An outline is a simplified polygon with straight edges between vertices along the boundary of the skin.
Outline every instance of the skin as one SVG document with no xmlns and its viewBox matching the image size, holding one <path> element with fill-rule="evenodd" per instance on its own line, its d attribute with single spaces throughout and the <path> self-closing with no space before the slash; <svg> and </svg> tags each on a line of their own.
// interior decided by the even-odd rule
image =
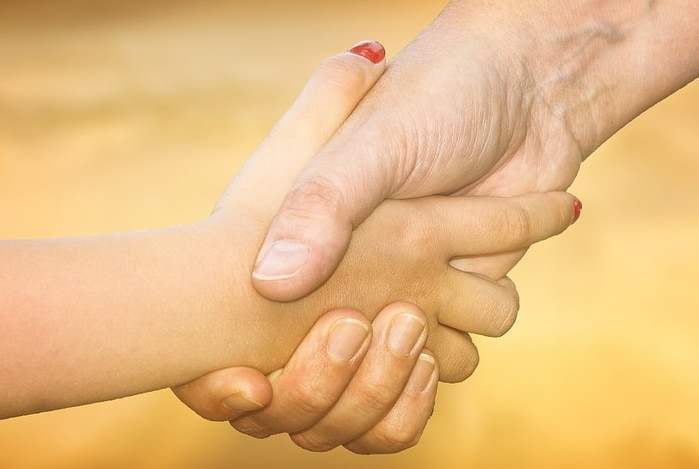
<svg viewBox="0 0 699 469">
<path fill-rule="evenodd" d="M 359 373 L 350 366 L 331 366 L 327 354 L 317 354 L 310 335 L 295 353 L 295 362 L 308 364 L 301 368 L 286 368 L 271 375 L 271 385 L 262 374 L 251 369 L 221 370 L 175 389 L 176 394 L 203 417 L 215 420 L 230 420 L 237 429 L 257 437 L 289 432 L 296 443 L 307 449 L 326 450 L 341 444 L 357 452 L 395 452 L 415 444 L 429 416 L 434 394 L 424 393 L 417 398 L 403 389 L 406 377 L 417 372 L 415 357 L 398 362 L 390 359 L 394 354 L 380 342 L 372 342 L 368 354 L 382 359 L 364 360 Z M 471 331 L 477 330 L 498 336 L 510 327 L 516 317 L 517 301 L 511 282 L 504 277 L 521 255 L 511 253 L 527 246 L 541 235 L 551 235 L 550 227 L 567 225 L 573 215 L 571 201 L 557 209 L 535 196 L 518 200 L 519 213 L 499 210 L 493 199 L 473 199 L 473 203 L 486 203 L 480 217 L 466 211 L 458 212 L 464 223 L 455 233 L 453 242 L 466 244 L 475 252 L 506 253 L 484 256 L 474 255 L 455 261 L 456 251 L 443 257 L 459 263 L 463 270 L 477 272 L 497 280 L 513 294 L 503 302 L 498 299 L 498 290 L 483 289 L 484 295 L 474 296 L 475 290 L 463 301 L 475 314 L 462 311 L 451 315 L 454 327 Z M 435 212 L 432 207 L 428 212 L 435 214 L 429 226 L 437 232 L 423 232 L 424 239 L 409 239 L 401 256 L 407 257 L 415 245 L 426 247 L 441 244 L 435 234 L 442 231 L 449 216 L 447 212 Z M 478 359 L 469 342 L 469 353 L 455 349 L 448 351 L 453 360 L 469 360 L 464 366 L 468 373 L 457 375 L 449 371 L 449 364 L 440 360 L 442 380 L 460 380 L 470 374 Z M 256 165 L 254 158 L 242 174 L 249 176 L 257 170 L 259 177 L 269 178 L 269 167 Z M 242 194 L 258 194 L 261 186 L 253 185 L 230 189 L 229 194 L 237 190 Z M 281 396 L 269 408 L 242 418 L 239 414 L 268 405 L 273 396 Z M 387 285 L 386 302 L 393 301 L 400 295 L 390 281 Z M 430 328 L 430 337 L 452 336 L 452 330 Z M 492 232 L 506 234 L 505 238 L 522 241 L 510 244 L 493 237 Z M 414 220 L 421 202 L 417 202 L 404 219 Z M 382 335 L 386 323 L 382 322 L 380 327 L 374 323 L 374 337 Z M 399 387 L 387 393 L 387 383 L 400 383 Z M 337 84 L 347 77 L 338 76 L 327 80 Z M 281 136 L 278 141 L 287 143 L 292 136 Z M 375 411 L 364 414 L 359 410 L 373 407 Z M 407 233 L 405 226 L 389 230 Z M 303 418 L 298 417 L 299 409 L 306 409 Z M 281 381 L 274 379 L 281 374 L 287 378 Z M 496 315 L 485 313 L 487 309 L 497 311 Z M 458 291 L 450 287 L 447 291 L 452 295 Z M 483 233 L 483 241 L 478 241 L 478 233 Z M 355 425 L 347 425 L 349 415 Z M 336 383 L 350 383 L 346 386 L 337 387 Z M 462 233 L 473 233 L 465 240 Z M 304 389 L 301 383 L 313 383 Z M 485 329 L 477 323 L 490 324 Z M 323 368 L 324 373 L 312 372 Z M 279 174 L 293 171 L 274 171 Z M 287 396 L 301 396 L 286 400 Z"/>
<path fill-rule="evenodd" d="M 387 203 L 357 231 L 355 240 L 333 278 L 312 294 L 294 302 L 276 303 L 259 296 L 248 282 L 248 274 L 270 218 L 300 168 L 324 145 L 384 70 L 354 54 L 342 54 L 323 63 L 297 101 L 227 189 L 210 218 L 189 225 L 94 237 L 0 242 L 0 320 L 4 326 L 0 332 L 0 376 L 0 417 L 8 417 L 120 397 L 181 384 L 217 369 L 241 365 L 270 373 L 286 364 L 305 335 L 325 312 L 348 304 L 370 318 L 381 317 L 376 330 L 390 332 L 372 336 L 367 321 L 353 318 L 351 310 L 318 325 L 330 336 L 325 346 L 330 357 L 353 364 L 366 351 L 373 337 L 393 345 L 393 352 L 422 364 L 418 353 L 426 343 L 439 360 L 440 377 L 458 381 L 472 372 L 478 356 L 466 332 L 499 336 L 512 324 L 517 298 L 510 280 L 455 270 L 448 262 L 454 256 L 492 257 L 493 253 L 515 250 L 565 230 L 572 218 L 574 197 L 562 192 L 540 194 L 513 199 L 491 198 L 458 199 L 441 197 Z M 419 306 L 425 313 L 406 307 L 392 314 L 378 315 L 395 295 Z M 408 387 L 416 371 L 404 366 L 396 390 Z M 494 239 L 493 230 L 531 219 L 541 223 L 526 222 Z M 494 256 L 493 272 L 507 267 L 506 262 Z M 435 364 L 425 386 L 437 378 Z M 474 233 L 470 240 L 463 240 L 463 232 Z M 342 334 L 330 333 L 342 327 Z"/>
<path fill-rule="evenodd" d="M 514 195 L 535 191 L 562 190 L 570 185 L 584 160 L 604 141 L 645 110 L 699 76 L 699 5 L 691 0 L 574 0 L 566 3 L 547 0 L 504 1 L 452 0 L 439 17 L 392 61 L 388 71 L 364 99 L 341 129 L 300 174 L 272 223 L 262 247 L 252 279 L 256 289 L 268 298 L 286 300 L 304 295 L 321 284 L 336 268 L 356 227 L 386 198 L 411 198 L 434 194 Z M 296 264 L 266 260 L 271 246 L 285 240 L 293 241 L 307 257 L 298 256 Z M 201 393 L 207 392 L 202 381 Z"/>
<path fill-rule="evenodd" d="M 343 255 L 353 231 L 385 198 L 413 198 L 436 194 L 473 194 L 508 195 L 568 188 L 575 177 L 582 161 L 598 146 L 637 115 L 699 75 L 699 34 L 695 27 L 699 6 L 690 0 L 670 1 L 578 0 L 563 3 L 550 0 L 506 1 L 453 0 L 427 29 L 394 58 L 387 71 L 339 131 L 297 178 L 267 233 L 253 277 L 255 288 L 270 299 L 287 300 L 310 292 L 329 276 Z M 270 261 L 270 247 L 285 240 L 294 242 L 307 256 L 299 256 L 296 263 Z"/>
</svg>

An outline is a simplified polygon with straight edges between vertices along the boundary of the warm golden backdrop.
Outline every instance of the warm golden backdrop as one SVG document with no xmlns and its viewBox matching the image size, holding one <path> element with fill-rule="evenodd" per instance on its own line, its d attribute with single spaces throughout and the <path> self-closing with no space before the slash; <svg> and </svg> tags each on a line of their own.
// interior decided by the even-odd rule
<svg viewBox="0 0 699 469">
<path fill-rule="evenodd" d="M 282 436 L 261 442 L 236 434 L 225 425 L 201 421 L 165 391 L 109 403 L 0 422 L 0 467 L 11 469 L 48 468 L 355 468 L 593 468 L 699 468 L 699 297 L 697 293 L 699 254 L 699 91 L 695 84 L 653 109 L 606 144 L 585 165 L 572 191 L 586 203 L 580 222 L 565 235 L 535 248 L 513 274 L 524 300 L 518 325 L 503 339 L 479 341 L 483 363 L 469 382 L 441 388 L 437 410 L 419 447 L 406 453 L 387 457 L 356 457 L 342 450 L 320 455 L 299 451 Z M 205 217 L 223 186 L 290 102 L 318 61 L 367 37 L 381 39 L 392 54 L 404 45 L 441 9 L 443 1 L 364 0 L 351 2 L 292 1 L 218 2 L 172 1 L 4 1 L 0 10 L 0 238 L 90 234 L 182 223 Z"/>
</svg>

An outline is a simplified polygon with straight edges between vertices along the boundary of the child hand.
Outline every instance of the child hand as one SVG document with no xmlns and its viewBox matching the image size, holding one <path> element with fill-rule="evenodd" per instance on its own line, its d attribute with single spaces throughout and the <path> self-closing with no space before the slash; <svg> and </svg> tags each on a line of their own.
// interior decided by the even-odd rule
<svg viewBox="0 0 699 469">
<path fill-rule="evenodd" d="M 312 450 L 328 449 L 341 444 L 356 452 L 386 453 L 405 449 L 416 443 L 429 417 L 430 401 L 434 399 L 431 384 L 420 395 L 412 395 L 406 388 L 411 370 L 415 377 L 425 372 L 426 362 L 414 360 L 423 350 L 426 337 L 424 329 L 418 336 L 403 334 L 404 343 L 388 348 L 386 340 L 403 313 L 410 312 L 412 321 L 430 324 L 430 319 L 413 306 L 405 303 L 397 303 L 383 309 L 374 322 L 374 333 L 368 353 L 363 343 L 350 362 L 334 363 L 326 354 L 329 325 L 338 314 L 350 314 L 348 310 L 328 312 L 307 336 L 283 370 L 270 374 L 273 382 L 268 388 L 261 373 L 254 377 L 240 378 L 237 369 L 224 369 L 188 384 L 178 396 L 204 417 L 217 420 L 232 419 L 233 426 L 241 431 L 259 437 L 277 433 L 290 433 L 297 444 Z M 565 193 L 548 193 L 509 198 L 448 199 L 463 203 L 471 202 L 463 214 L 464 224 L 475 223 L 468 239 L 474 250 L 492 251 L 514 249 L 545 235 L 563 229 L 574 214 L 573 198 Z M 470 297 L 457 290 L 449 301 L 463 302 L 463 316 L 447 309 L 430 331 L 438 337 L 429 341 L 447 358 L 439 360 L 450 365 L 463 361 L 468 375 L 478 363 L 477 351 L 466 334 L 460 333 L 458 329 L 490 335 L 501 335 L 513 324 L 517 309 L 517 294 L 511 281 L 505 277 L 496 282 L 454 270 L 453 276 L 469 278 L 473 283 L 466 291 Z M 487 268 L 495 272 L 511 259 L 506 255 L 462 257 L 462 267 Z M 220 406 L 230 396 L 236 396 L 232 404 L 241 412 L 232 412 Z M 458 235 L 457 231 L 430 238 L 431 244 L 440 244 L 446 237 Z M 261 405 L 250 409 L 240 398 L 243 393 Z M 272 406 L 239 418 L 244 411 L 257 410 L 271 400 Z M 449 211 L 435 211 L 436 221 Z M 397 354 L 395 349 L 408 350 L 407 354 Z M 397 337 L 407 329 L 399 326 Z M 499 237 L 490 237 L 487 233 L 499 233 Z"/>
<path fill-rule="evenodd" d="M 328 284 L 304 301 L 282 305 L 260 300 L 253 292 L 249 293 L 262 315 L 268 314 L 278 321 L 289 321 L 284 329 L 289 337 L 299 334 L 301 322 L 317 317 L 317 312 L 340 306 L 352 306 L 372 317 L 385 305 L 396 299 L 408 299 L 426 306 L 432 317 L 418 321 L 418 336 L 423 338 L 425 329 L 432 329 L 430 341 L 439 352 L 440 365 L 447 365 L 441 378 L 452 381 L 463 379 L 472 372 L 478 361 L 477 351 L 468 337 L 456 329 L 491 335 L 501 335 L 513 324 L 518 305 L 518 298 L 512 282 L 503 276 L 521 256 L 509 254 L 564 230 L 573 218 L 575 199 L 564 193 L 526 195 L 517 199 L 494 198 L 435 198 L 407 202 L 389 201 L 385 208 L 358 229 L 346 260 Z M 273 213 L 273 206 L 258 202 L 281 197 L 290 180 L 323 144 L 382 70 L 344 54 L 329 60 L 318 70 L 302 95 L 230 186 L 219 202 L 212 219 L 233 231 L 247 229 L 246 234 L 259 237 L 261 230 L 247 223 L 245 229 L 235 220 L 257 220 L 262 227 Z M 209 401 L 201 396 L 224 396 L 220 383 L 224 376 L 232 377 L 236 368 L 217 372 L 180 388 L 177 393 L 203 416 L 214 419 L 227 419 L 234 416 L 220 407 L 221 397 Z M 253 378 L 247 368 L 248 381 L 240 380 L 231 389 L 242 389 L 253 384 L 263 390 L 252 399 L 265 405 L 271 397 L 259 374 Z M 271 421 L 259 428 L 259 434 L 290 430 Z M 317 375 L 304 380 L 315 389 L 322 389 L 328 376 Z M 451 259 L 462 270 L 470 270 L 478 275 L 470 275 L 448 266 Z M 354 390 L 366 385 L 356 376 Z M 274 352 L 285 351 L 281 340 Z M 254 354 L 262 358 L 270 356 L 263 352 Z M 323 416 L 327 409 L 322 408 L 316 413 Z M 250 409 L 243 405 L 236 407 L 243 411 Z M 286 376 L 294 376 L 286 367 Z"/>
<path fill-rule="evenodd" d="M 402 201 L 388 200 L 354 231 L 353 240 L 343 261 L 328 282 L 311 294 L 298 301 L 277 303 L 265 299 L 252 288 L 249 275 L 269 222 L 295 177 L 332 136 L 383 71 L 383 67 L 353 54 L 342 54 L 325 61 L 317 70 L 299 97 L 225 191 L 208 222 L 209 228 L 219 233 L 221 241 L 230 245 L 231 256 L 221 262 L 238 267 L 227 284 L 241 287 L 231 293 L 226 303 L 236 309 L 235 328 L 243 331 L 264 328 L 264 332 L 246 338 L 246 357 L 233 357 L 235 362 L 248 365 L 268 372 L 282 366 L 300 340 L 323 312 L 346 306 L 361 311 L 371 319 L 386 305 L 398 300 L 416 304 L 427 314 L 428 322 L 416 326 L 430 330 L 430 346 L 440 363 L 440 379 L 451 382 L 463 380 L 473 372 L 477 362 L 477 354 L 469 338 L 459 331 L 495 336 L 503 334 L 514 321 L 518 305 L 515 289 L 510 281 L 502 277 L 515 262 L 493 256 L 499 253 L 516 251 L 563 231 L 573 219 L 574 198 L 567 193 L 533 194 L 510 199 L 493 197 L 434 197 Z M 306 255 L 292 240 L 282 247 L 290 257 Z M 274 272 L 275 265 L 258 265 L 256 271 Z M 458 270 L 450 266 L 451 259 L 461 258 Z"/>
</svg>

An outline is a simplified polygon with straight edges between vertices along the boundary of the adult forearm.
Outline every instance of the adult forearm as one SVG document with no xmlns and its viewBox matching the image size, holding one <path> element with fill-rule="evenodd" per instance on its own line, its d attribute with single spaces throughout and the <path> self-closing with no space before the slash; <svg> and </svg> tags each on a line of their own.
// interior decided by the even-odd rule
<svg viewBox="0 0 699 469">
<path fill-rule="evenodd" d="M 574 2 L 548 2 L 553 21 L 549 21 L 546 14 L 541 16 L 541 41 L 533 47 L 536 73 L 549 105 L 562 115 L 584 150 L 584 154 L 588 154 L 624 125 L 657 102 L 671 94 L 695 78 L 699 72 L 699 37 L 696 26 L 699 19 L 699 3 L 692 0 L 668 1 L 635 0 L 586 0 Z"/>
<path fill-rule="evenodd" d="M 525 69 L 529 81 L 521 84 L 531 88 L 532 99 L 539 100 L 555 114 L 563 119 L 586 156 L 624 125 L 657 102 L 668 96 L 699 76 L 699 2 L 691 0 L 577 0 L 562 2 L 554 0 L 497 1 L 453 0 L 440 20 L 458 23 L 466 34 L 484 34 L 500 51 L 500 57 L 507 57 L 513 70 Z"/>
</svg>

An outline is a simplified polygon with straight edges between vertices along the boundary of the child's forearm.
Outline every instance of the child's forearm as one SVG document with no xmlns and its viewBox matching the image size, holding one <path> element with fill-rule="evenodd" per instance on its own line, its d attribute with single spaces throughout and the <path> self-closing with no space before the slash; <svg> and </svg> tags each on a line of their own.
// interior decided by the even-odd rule
<svg viewBox="0 0 699 469">
<path fill-rule="evenodd" d="M 384 63 L 373 63 L 356 54 L 340 54 L 311 79 L 308 87 L 261 148 L 219 203 L 214 215 L 201 223 L 180 227 L 82 239 L 0 242 L 0 418 L 103 400 L 181 384 L 213 370 L 229 366 L 252 366 L 266 373 L 282 366 L 320 314 L 343 302 L 343 295 L 325 293 L 320 299 L 289 304 L 276 304 L 255 293 L 249 277 L 269 219 L 298 168 L 309 161 L 346 118 L 383 71 Z M 371 307 L 386 305 L 382 297 Z"/>
<path fill-rule="evenodd" d="M 89 238 L 63 240 L 7 241 L 0 243 L 0 351 L 0 416 L 9 416 L 115 398 L 178 384 L 219 367 L 245 361 L 236 351 L 241 351 L 235 339 L 238 325 L 234 320 L 230 302 L 236 301 L 229 290 L 243 288 L 230 277 L 235 257 L 223 254 L 241 248 L 231 239 L 223 240 L 207 223 L 190 226 Z M 222 242 L 230 242 L 229 249 L 223 250 Z"/>
</svg>

